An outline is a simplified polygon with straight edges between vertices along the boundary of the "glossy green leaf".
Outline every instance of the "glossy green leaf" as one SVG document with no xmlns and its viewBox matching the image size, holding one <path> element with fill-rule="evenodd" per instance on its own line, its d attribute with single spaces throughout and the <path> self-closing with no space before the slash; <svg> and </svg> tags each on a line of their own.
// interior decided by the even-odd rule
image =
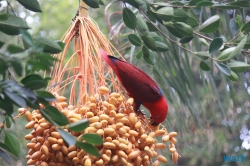
<svg viewBox="0 0 250 166">
<path fill-rule="evenodd" d="M 144 35 L 142 35 L 141 38 L 146 46 L 150 49 L 154 51 L 157 51 L 157 49 L 154 39 L 148 36 Z"/>
<path fill-rule="evenodd" d="M 11 149 L 7 144 L 0 142 L 0 148 L 7 150 L 9 152 L 11 152 Z"/>
<path fill-rule="evenodd" d="M 218 37 L 219 38 L 214 38 L 209 47 L 209 53 L 213 53 L 219 50 L 219 47 L 220 49 L 223 44 L 223 39 Z"/>
<path fill-rule="evenodd" d="M 131 29 L 135 29 L 135 28 L 137 24 L 137 19 L 135 15 L 130 9 L 126 8 L 124 8 L 122 14 L 124 23 L 127 27 Z"/>
<path fill-rule="evenodd" d="M 147 22 L 146 23 L 146 24 L 148 28 L 149 31 L 156 32 L 158 31 L 151 23 Z"/>
<path fill-rule="evenodd" d="M 68 145 L 68 146 L 72 146 L 76 144 L 76 139 L 70 134 L 63 129 L 62 128 L 58 128 L 57 130 L 60 134 L 60 135 Z"/>
<path fill-rule="evenodd" d="M 92 144 L 97 145 L 101 145 L 103 142 L 103 140 L 101 136 L 96 134 L 88 133 L 87 133 L 83 135 L 82 138 L 83 139 L 89 143 Z"/>
<path fill-rule="evenodd" d="M 143 59 L 144 57 L 149 58 L 150 54 L 149 56 L 149 51 L 147 47 L 145 46 L 143 46 L 142 49 Z"/>
<path fill-rule="evenodd" d="M 231 75 L 227 77 L 232 81 L 238 81 L 239 79 L 238 75 L 236 73 L 232 71 L 231 70 Z"/>
<path fill-rule="evenodd" d="M 105 5 L 103 1 L 101 0 L 99 0 L 99 4 L 101 5 Z"/>
<path fill-rule="evenodd" d="M 13 104 L 11 100 L 9 98 L 5 97 L 2 99 L 0 96 L 0 108 L 5 111 L 6 111 L 7 115 L 11 116 L 13 112 L 14 109 Z"/>
<path fill-rule="evenodd" d="M 82 142 L 76 142 L 76 146 L 81 148 L 82 149 L 86 152 L 90 154 L 91 155 L 99 157 L 101 156 L 97 148 L 94 146 L 88 143 Z"/>
<path fill-rule="evenodd" d="M 241 7 L 250 7 L 250 2 L 245 0 L 238 0 L 234 2 L 230 2 L 227 4 L 236 6 Z"/>
<path fill-rule="evenodd" d="M 94 8 L 99 8 L 99 0 L 83 0 L 89 7 Z"/>
<path fill-rule="evenodd" d="M 31 75 L 27 75 L 25 78 L 24 77 L 21 81 L 22 84 L 26 84 L 32 81 L 37 80 L 43 81 L 43 79 L 40 75 L 36 74 L 29 74 Z"/>
<path fill-rule="evenodd" d="M 168 51 L 169 49 L 168 45 L 164 43 L 159 41 L 155 41 L 156 47 L 157 47 L 157 51 L 162 52 Z"/>
<path fill-rule="evenodd" d="M 248 21 L 248 22 L 244 24 L 241 30 L 242 32 L 246 32 L 246 33 L 250 32 L 250 21 Z"/>
<path fill-rule="evenodd" d="M 29 28 L 26 22 L 21 18 L 16 16 L 5 14 L 4 15 L 0 15 L 0 31 L 1 31 L 9 35 L 16 35 L 20 34 L 20 29 L 29 29 Z"/>
<path fill-rule="evenodd" d="M 208 60 L 206 59 L 210 58 L 210 54 L 207 52 L 194 52 L 195 56 L 201 60 Z"/>
<path fill-rule="evenodd" d="M 188 14 L 182 9 L 178 8 L 173 10 L 175 11 L 173 13 L 174 15 L 172 20 L 178 22 L 183 22 L 187 20 L 188 16 Z"/>
<path fill-rule="evenodd" d="M 199 38 L 199 42 L 200 41 L 202 45 L 207 46 L 211 45 L 203 38 Z"/>
<path fill-rule="evenodd" d="M 15 60 L 11 62 L 13 68 L 15 72 L 18 76 L 22 76 L 23 70 L 23 69 L 22 65 L 19 61 Z"/>
<path fill-rule="evenodd" d="M 141 58 L 143 54 L 142 55 L 142 51 L 140 51 L 136 54 L 136 58 L 139 59 Z"/>
<path fill-rule="evenodd" d="M 236 73 L 240 73 L 244 72 L 248 69 L 250 68 L 250 65 L 244 62 L 238 61 L 234 61 L 227 64 L 227 65 L 232 71 Z"/>
<path fill-rule="evenodd" d="M 142 42 L 138 36 L 134 34 L 130 34 L 129 36 L 128 34 L 128 38 L 130 42 L 131 43 L 136 46 L 141 46 L 142 44 Z"/>
<path fill-rule="evenodd" d="M 28 31 L 22 29 L 20 30 L 23 43 L 24 44 L 24 48 L 27 49 L 33 46 L 34 44 L 34 43 L 33 39 Z"/>
<path fill-rule="evenodd" d="M 14 122 L 15 122 L 11 116 L 13 115 L 8 115 L 10 116 L 6 116 L 6 127 L 9 128 L 11 127 L 13 121 Z"/>
<path fill-rule="evenodd" d="M 237 28 L 240 29 L 243 27 L 243 23 L 241 17 L 237 14 L 236 18 L 235 19 Z"/>
<path fill-rule="evenodd" d="M 199 25 L 198 21 L 194 18 L 189 16 L 186 21 L 186 23 L 192 27 L 193 28 L 197 27 Z"/>
<path fill-rule="evenodd" d="M 221 61 L 224 61 L 228 59 L 231 53 L 232 52 L 237 48 L 235 47 L 232 47 L 228 48 L 224 50 L 218 55 L 217 59 Z"/>
<path fill-rule="evenodd" d="M 148 35 L 153 39 L 156 41 L 158 41 L 162 42 L 162 39 L 157 33 L 153 32 L 149 32 Z"/>
<path fill-rule="evenodd" d="M 186 37 L 190 37 L 193 36 L 193 28 L 189 25 L 186 24 L 182 22 L 174 22 L 174 26 L 178 32 L 182 35 Z"/>
<path fill-rule="evenodd" d="M 1 48 L 5 43 L 1 41 L 0 42 L 0 50 Z"/>
<path fill-rule="evenodd" d="M 173 8 L 171 7 L 164 7 L 162 8 L 161 8 L 155 12 L 159 18 L 165 21 L 171 21 L 174 15 Z"/>
<path fill-rule="evenodd" d="M 212 6 L 214 3 L 210 1 L 200 1 L 202 2 L 198 2 L 196 5 L 196 7 L 203 7 L 208 6 Z"/>
<path fill-rule="evenodd" d="M 60 126 L 64 126 L 68 124 L 69 124 L 69 122 L 67 118 L 66 118 L 64 114 L 63 114 L 56 108 L 52 106 L 46 106 L 44 110 L 43 108 L 41 112 L 43 116 L 44 115 L 45 115 L 44 118 L 51 122 L 53 122 Z"/>
<path fill-rule="evenodd" d="M 42 80 L 43 81 L 38 80 L 34 80 L 32 81 L 31 81 L 27 83 L 24 85 L 25 87 L 30 89 L 33 90 L 39 90 L 37 89 L 45 88 L 46 85 L 44 81 Z"/>
<path fill-rule="evenodd" d="M 136 8 L 139 8 L 139 6 L 135 0 L 122 0 L 125 2 L 131 5 Z"/>
<path fill-rule="evenodd" d="M 210 70 L 210 66 L 208 66 L 205 62 L 201 61 L 200 64 L 200 68 L 205 71 L 209 71 Z"/>
<path fill-rule="evenodd" d="M 17 106 L 24 108 L 28 107 L 27 106 L 26 101 L 20 96 L 16 93 L 11 92 L 7 90 L 3 90 L 3 93 L 13 102 L 11 103 L 15 103 Z"/>
<path fill-rule="evenodd" d="M 70 131 L 80 132 L 87 128 L 89 125 L 89 120 L 87 119 L 84 119 L 80 120 L 76 122 L 69 124 L 68 128 L 69 128 Z"/>
<path fill-rule="evenodd" d="M 40 97 L 44 98 L 46 101 L 51 102 L 56 100 L 56 97 L 49 92 L 45 91 L 36 91 L 37 95 Z"/>
<path fill-rule="evenodd" d="M 155 57 L 155 56 L 152 51 L 149 50 L 148 52 L 148 56 L 144 56 L 144 55 L 143 53 L 143 57 L 145 61 L 145 62 L 151 65 L 154 65 Z"/>
<path fill-rule="evenodd" d="M 216 62 L 215 64 L 219 71 L 228 76 L 232 75 L 231 74 L 231 71 L 229 67 L 222 63 L 218 63 Z"/>
<path fill-rule="evenodd" d="M 208 19 L 200 26 L 199 31 L 203 33 L 211 33 L 215 31 L 219 28 L 219 25 L 220 21 L 219 23 L 220 17 L 217 15 L 215 15 L 213 16 Z"/>
<path fill-rule="evenodd" d="M 7 47 L 7 51 L 11 54 L 14 54 L 19 53 L 24 51 L 25 50 L 21 47 L 13 44 L 9 44 Z"/>
<path fill-rule="evenodd" d="M 138 5 L 140 10 L 142 10 L 145 14 L 149 8 L 150 10 L 150 6 L 148 5 L 150 5 L 148 1 L 142 0 L 135 0 Z"/>
<path fill-rule="evenodd" d="M 17 0 L 20 4 L 24 6 L 25 8 L 34 12 L 41 12 L 40 6 L 37 0 Z"/>
<path fill-rule="evenodd" d="M 190 0 L 188 4 L 190 5 L 188 6 L 194 6 L 198 3 L 204 0 Z"/>
<path fill-rule="evenodd" d="M 60 53 L 63 49 L 61 47 L 58 43 L 48 38 L 42 37 L 37 37 L 35 40 L 39 46 L 41 43 L 44 47 L 43 46 L 43 51 L 47 53 L 54 54 Z"/>
<path fill-rule="evenodd" d="M 250 38 L 248 35 L 247 40 L 243 48 L 248 49 L 250 49 Z M 234 45 L 238 45 L 241 41 L 243 38 L 244 37 L 239 37 L 239 38 L 233 41 L 233 43 Z"/>
<path fill-rule="evenodd" d="M 236 22 L 235 18 L 231 18 L 233 19 L 230 19 L 229 26 L 230 30 L 233 35 L 236 35 L 237 34 L 239 30 L 236 24 Z"/>
<path fill-rule="evenodd" d="M 149 31 L 146 22 L 145 24 L 145 20 L 143 20 L 143 19 L 139 14 L 137 17 L 137 28 L 141 34 L 142 34 L 146 35 L 148 32 Z"/>
<path fill-rule="evenodd" d="M 164 24 L 169 32 L 176 37 L 181 38 L 183 37 L 183 35 L 179 33 L 175 27 L 174 26 L 172 22 L 166 22 L 168 23 L 164 23 Z"/>
<path fill-rule="evenodd" d="M 247 35 L 241 40 L 240 44 L 239 42 L 235 49 L 231 52 L 229 56 L 226 60 L 232 59 L 233 58 L 237 56 L 241 53 L 242 48 L 243 48 L 247 40 Z"/>
<path fill-rule="evenodd" d="M 182 40 L 178 41 L 183 44 L 188 43 L 193 39 L 193 36 L 189 37 L 184 37 L 180 39 Z"/>
<path fill-rule="evenodd" d="M 220 4 L 215 4 L 211 7 L 221 9 L 240 9 L 240 7 L 234 5 Z"/>
<path fill-rule="evenodd" d="M 13 134 L 6 131 L 5 134 L 4 140 L 4 144 L 9 145 L 7 146 L 11 149 L 10 153 L 14 154 L 12 155 L 18 156 L 20 152 L 20 142 L 18 138 L 14 135 Z"/>
</svg>

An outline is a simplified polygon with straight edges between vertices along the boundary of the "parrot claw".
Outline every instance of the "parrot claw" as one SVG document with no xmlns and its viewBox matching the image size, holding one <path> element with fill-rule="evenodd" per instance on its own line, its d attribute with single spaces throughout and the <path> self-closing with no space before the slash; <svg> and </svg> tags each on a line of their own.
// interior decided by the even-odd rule
<svg viewBox="0 0 250 166">
<path fill-rule="evenodd" d="M 146 115 L 142 110 L 138 109 L 136 112 L 135 110 L 136 114 L 143 115 L 143 116 Z"/>
</svg>

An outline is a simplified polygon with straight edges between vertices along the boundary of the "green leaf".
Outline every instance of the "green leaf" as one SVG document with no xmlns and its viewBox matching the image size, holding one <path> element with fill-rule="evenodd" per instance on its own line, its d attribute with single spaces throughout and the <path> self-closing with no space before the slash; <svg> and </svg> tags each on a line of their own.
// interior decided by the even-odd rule
<svg viewBox="0 0 250 166">
<path fill-rule="evenodd" d="M 221 61 L 224 61 L 228 59 L 231 53 L 232 52 L 237 48 L 235 47 L 232 47 L 228 48 L 224 50 L 218 55 L 217 59 Z"/>
<path fill-rule="evenodd" d="M 243 23 L 241 17 L 237 14 L 236 18 L 235 19 L 237 28 L 240 29 L 243 27 Z"/>
<path fill-rule="evenodd" d="M 7 46 L 7 51 L 12 54 L 14 54 L 19 53 L 24 51 L 25 50 L 21 47 L 13 44 L 11 44 Z"/>
<path fill-rule="evenodd" d="M 213 8 L 226 9 L 240 9 L 240 7 L 234 5 L 220 4 L 215 4 L 211 7 Z"/>
<path fill-rule="evenodd" d="M 18 106 L 24 108 L 28 107 L 27 106 L 26 102 L 22 97 L 15 93 L 13 93 L 7 90 L 3 90 L 3 93 L 14 103 Z"/>
<path fill-rule="evenodd" d="M 142 44 L 141 40 L 140 39 L 137 35 L 133 34 L 131 34 L 127 36 L 129 37 L 128 38 L 131 43 L 136 46 L 141 46 Z"/>
<path fill-rule="evenodd" d="M 59 53 L 63 50 L 60 45 L 56 42 L 50 39 L 43 37 L 37 37 L 35 40 L 39 46 L 41 43 L 44 47 L 43 46 L 43 51 L 47 53 L 55 54 Z"/>
<path fill-rule="evenodd" d="M 235 18 L 232 18 L 229 23 L 229 27 L 231 32 L 232 32 L 233 35 L 236 35 L 237 34 L 239 30 L 236 24 L 236 22 Z"/>
<path fill-rule="evenodd" d="M 101 136 L 96 134 L 88 133 L 87 133 L 83 135 L 82 138 L 83 139 L 87 141 L 88 143 L 96 145 L 100 145 L 103 144 L 103 140 Z"/>
<path fill-rule="evenodd" d="M 89 7 L 94 8 L 99 8 L 99 0 L 83 0 Z"/>
<path fill-rule="evenodd" d="M 193 28 L 197 27 L 199 25 L 198 21 L 194 18 L 189 16 L 186 21 L 186 23 L 192 27 Z"/>
<path fill-rule="evenodd" d="M 201 61 L 200 64 L 200 68 L 205 71 L 209 71 L 210 70 L 210 66 L 208 66 L 205 62 Z"/>
<path fill-rule="evenodd" d="M 52 106 L 46 106 L 46 108 L 44 109 L 42 109 L 41 113 L 44 114 L 46 114 L 46 117 L 48 117 L 54 122 L 58 125 L 60 126 L 64 126 L 68 124 L 69 124 L 69 122 L 65 115 L 61 113 L 58 109 Z"/>
<path fill-rule="evenodd" d="M 232 81 L 238 81 L 239 79 L 238 75 L 232 71 L 231 70 L 231 75 L 227 77 Z"/>
<path fill-rule="evenodd" d="M 155 56 L 152 51 L 148 50 L 148 56 L 144 56 L 144 55 L 143 53 L 143 57 L 146 62 L 147 63 L 151 65 L 154 65 Z"/>
<path fill-rule="evenodd" d="M 155 40 L 155 43 L 157 41 L 162 42 L 162 38 L 158 35 L 156 34 L 158 33 L 153 32 L 149 32 L 148 34 L 151 38 Z"/>
<path fill-rule="evenodd" d="M 87 119 L 83 119 L 81 120 L 80 120 L 76 122 L 69 124 L 68 127 L 70 131 L 80 132 L 87 128 L 89 125 L 89 120 Z"/>
<path fill-rule="evenodd" d="M 149 58 L 150 54 L 149 56 L 149 51 L 147 47 L 145 46 L 143 46 L 142 49 L 143 58 L 146 58 L 144 57 Z"/>
<path fill-rule="evenodd" d="M 56 99 L 56 97 L 49 92 L 45 91 L 36 91 L 36 92 L 38 96 L 43 98 L 44 99 L 49 102 L 55 101 Z"/>
<path fill-rule="evenodd" d="M 229 67 L 222 63 L 218 63 L 216 62 L 215 64 L 219 71 L 220 71 L 224 74 L 228 76 L 232 75 L 231 74 L 231 71 Z"/>
<path fill-rule="evenodd" d="M 11 149 L 7 144 L 0 142 L 0 147 L 3 149 L 8 150 L 6 151 L 11 152 Z"/>
<path fill-rule="evenodd" d="M 244 24 L 241 30 L 241 31 L 246 33 L 250 32 L 250 21 L 248 21 L 248 22 Z"/>
<path fill-rule="evenodd" d="M 39 90 L 37 89 L 45 88 L 46 84 L 44 81 L 36 80 L 32 80 L 34 81 L 31 81 L 27 83 L 24 85 L 25 87 L 30 89 L 33 90 Z"/>
<path fill-rule="evenodd" d="M 202 45 L 207 46 L 211 45 L 203 38 L 199 38 L 199 42 L 200 41 Z"/>
<path fill-rule="evenodd" d="M 189 4 L 188 2 L 189 6 L 194 6 L 198 3 L 204 0 L 190 0 Z"/>
<path fill-rule="evenodd" d="M 206 59 L 210 58 L 210 54 L 207 52 L 194 52 L 195 56 L 201 60 L 208 60 Z"/>
<path fill-rule="evenodd" d="M 61 128 L 58 128 L 57 130 L 60 134 L 60 135 L 68 145 L 68 146 L 72 146 L 76 144 L 76 139 L 70 134 Z"/>
<path fill-rule="evenodd" d="M 0 31 L 1 31 L 9 35 L 16 35 L 20 34 L 20 29 L 29 29 L 28 25 L 27 24 L 24 20 L 19 17 L 11 15 L 5 14 L 4 15 L 0 15 Z M 8 17 L 7 18 L 7 19 L 4 18 Z"/>
<path fill-rule="evenodd" d="M 13 107 L 13 103 L 9 98 L 5 97 L 4 98 L 3 100 L 0 96 L 0 108 L 4 110 L 5 112 L 6 110 L 7 115 L 11 116 L 11 115 L 13 112 L 14 108 Z"/>
<path fill-rule="evenodd" d="M 14 122 L 13 117 L 12 119 L 11 115 L 7 116 L 6 117 L 6 127 L 9 128 L 11 127 L 12 122 Z"/>
<path fill-rule="evenodd" d="M 20 62 L 19 61 L 15 61 L 15 60 L 11 62 L 12 66 L 14 70 L 18 76 L 22 76 L 23 68 Z"/>
<path fill-rule="evenodd" d="M 214 3 L 210 1 L 202 1 L 198 3 L 197 2 L 196 7 L 203 7 L 208 6 L 212 6 Z"/>
<path fill-rule="evenodd" d="M 149 2 L 144 0 L 135 0 L 138 5 L 140 10 L 141 10 L 145 13 L 148 12 L 146 11 L 150 9 Z"/>
<path fill-rule="evenodd" d="M 139 59 L 141 58 L 143 54 L 142 55 L 142 51 L 140 51 L 136 54 L 136 58 Z"/>
<path fill-rule="evenodd" d="M 0 41 L 0 49 L 5 43 L 1 41 Z"/>
<path fill-rule="evenodd" d="M 179 38 L 182 38 L 183 36 L 184 35 L 180 34 L 174 26 L 172 22 L 166 22 L 168 23 L 164 23 L 164 24 L 169 32 L 173 35 Z"/>
<path fill-rule="evenodd" d="M 188 16 L 188 14 L 182 9 L 176 8 L 178 9 L 174 9 L 174 12 L 173 21 L 179 22 L 183 22 L 187 20 Z"/>
<path fill-rule="evenodd" d="M 28 9 L 34 12 L 41 12 L 40 6 L 37 0 L 16 0 L 27 9 Z"/>
<path fill-rule="evenodd" d="M 157 51 L 162 52 L 168 51 L 169 49 L 168 45 L 164 43 L 159 41 L 155 41 L 156 47 L 157 47 Z"/>
<path fill-rule="evenodd" d="M 139 14 L 137 17 L 137 27 L 140 33 L 143 34 L 147 34 L 149 30 L 148 29 L 147 25 L 143 19 Z"/>
<path fill-rule="evenodd" d="M 250 2 L 245 0 L 238 0 L 234 2 L 230 2 L 227 4 L 240 7 L 250 7 Z"/>
<path fill-rule="evenodd" d="M 215 15 L 213 16 L 208 19 L 200 26 L 199 31 L 203 33 L 211 33 L 215 31 L 219 28 L 219 25 L 220 21 L 219 23 L 220 17 L 217 15 Z"/>
<path fill-rule="evenodd" d="M 223 39 L 218 37 L 219 38 L 214 38 L 209 47 L 209 53 L 213 53 L 219 50 L 219 47 L 220 49 L 223 44 Z"/>
<path fill-rule="evenodd" d="M 16 156 L 18 157 L 18 156 L 20 152 L 20 142 L 18 138 L 14 135 L 13 134 L 6 131 L 5 134 L 4 140 L 4 144 L 8 145 L 11 150 L 10 153 L 11 153 Z"/>
<path fill-rule="evenodd" d="M 22 29 L 20 31 L 22 35 L 22 39 L 24 46 L 25 49 L 27 49 L 33 46 L 34 44 L 34 42 L 29 32 Z"/>
<path fill-rule="evenodd" d="M 90 154 L 91 155 L 99 157 L 101 156 L 97 148 L 94 146 L 88 143 L 82 142 L 76 142 L 76 146 L 81 148 L 82 149 L 86 152 Z"/>
<path fill-rule="evenodd" d="M 137 19 L 135 15 L 130 9 L 126 8 L 125 9 L 124 7 L 123 12 L 122 14 L 124 23 L 127 27 L 131 29 L 135 29 L 135 28 L 137 24 Z"/>
<path fill-rule="evenodd" d="M 241 51 L 245 44 L 247 40 L 247 34 L 236 47 L 230 54 L 228 58 L 226 60 L 232 59 L 233 58 L 237 56 L 241 53 Z"/>
<path fill-rule="evenodd" d="M 28 75 L 21 80 L 21 83 L 25 85 L 26 84 L 28 83 L 36 80 L 43 81 L 43 79 L 40 75 L 36 74 L 32 74 Z"/>
<path fill-rule="evenodd" d="M 171 7 L 165 7 L 161 8 L 155 12 L 159 18 L 167 22 L 167 21 L 171 21 L 174 15 L 173 8 Z"/>
<path fill-rule="evenodd" d="M 174 26 L 178 32 L 182 35 L 186 37 L 190 37 L 193 36 L 193 28 L 189 25 L 186 24 L 182 22 L 176 22 L 175 21 Z"/>
<path fill-rule="evenodd" d="M 248 68 L 249 70 L 250 65 L 246 63 L 239 61 L 234 61 L 232 62 L 227 64 L 227 65 L 233 72 L 237 73 L 241 73 L 247 70 Z"/>
<path fill-rule="evenodd" d="M 146 46 L 150 49 L 154 51 L 157 51 L 157 49 L 154 39 L 148 36 L 144 35 L 142 35 L 141 38 Z"/>
<path fill-rule="evenodd" d="M 101 5 L 105 5 L 103 1 L 101 0 L 99 0 L 99 4 Z"/>
<path fill-rule="evenodd" d="M 189 43 L 193 38 L 193 36 L 189 37 L 184 37 L 180 39 L 182 40 L 178 41 L 183 44 L 185 43 Z"/>
<path fill-rule="evenodd" d="M 250 49 L 250 38 L 248 35 L 247 40 L 243 48 L 248 49 Z M 239 37 L 239 38 L 233 41 L 233 43 L 234 45 L 238 45 L 241 41 L 243 38 L 244 37 Z"/>
<path fill-rule="evenodd" d="M 146 23 L 146 24 L 148 28 L 149 31 L 153 32 L 157 32 L 158 31 L 157 28 L 154 27 L 151 23 L 147 22 Z M 137 23 L 138 25 L 138 22 Z"/>
<path fill-rule="evenodd" d="M 122 0 L 129 4 L 138 9 L 139 7 L 139 6 L 136 2 L 135 0 Z"/>
</svg>

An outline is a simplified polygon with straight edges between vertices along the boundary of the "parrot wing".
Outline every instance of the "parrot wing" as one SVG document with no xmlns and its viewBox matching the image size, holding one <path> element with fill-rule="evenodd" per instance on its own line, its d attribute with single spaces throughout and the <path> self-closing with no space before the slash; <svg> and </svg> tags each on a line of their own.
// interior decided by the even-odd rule
<svg viewBox="0 0 250 166">
<path fill-rule="evenodd" d="M 129 95 L 130 96 L 142 103 L 147 102 L 153 102 L 158 100 L 162 95 L 162 93 L 160 89 L 154 80 L 151 78 L 143 71 L 131 64 L 124 61 L 118 59 L 112 56 L 109 56 L 109 57 L 116 67 L 116 73 L 122 84 L 127 91 Z"/>
</svg>

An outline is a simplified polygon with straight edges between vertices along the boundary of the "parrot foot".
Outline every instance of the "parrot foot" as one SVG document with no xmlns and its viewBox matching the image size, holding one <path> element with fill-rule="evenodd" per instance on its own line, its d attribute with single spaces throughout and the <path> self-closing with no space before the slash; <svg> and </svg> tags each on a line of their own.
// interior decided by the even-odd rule
<svg viewBox="0 0 250 166">
<path fill-rule="evenodd" d="M 137 109 L 139 110 L 135 111 L 136 114 L 143 115 L 143 116 L 146 115 L 143 110 Z"/>
</svg>

